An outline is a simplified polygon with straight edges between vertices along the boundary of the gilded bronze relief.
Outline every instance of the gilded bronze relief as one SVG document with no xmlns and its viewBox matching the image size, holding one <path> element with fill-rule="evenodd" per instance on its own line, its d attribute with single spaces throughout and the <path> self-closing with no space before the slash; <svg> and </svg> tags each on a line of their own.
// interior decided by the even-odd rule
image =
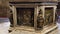
<svg viewBox="0 0 60 34">
<path fill-rule="evenodd" d="M 53 8 L 45 8 L 45 25 L 47 25 L 51 23 L 53 23 Z"/>
<path fill-rule="evenodd" d="M 34 23 L 33 24 L 34 16 L 34 10 L 33 9 L 25 8 L 20 8 L 18 11 L 17 9 L 18 13 L 17 11 L 18 15 L 17 13 L 18 18 L 17 16 L 18 20 L 18 24 L 17 22 L 18 25 L 30 26 L 35 26 L 33 25 Z"/>
</svg>

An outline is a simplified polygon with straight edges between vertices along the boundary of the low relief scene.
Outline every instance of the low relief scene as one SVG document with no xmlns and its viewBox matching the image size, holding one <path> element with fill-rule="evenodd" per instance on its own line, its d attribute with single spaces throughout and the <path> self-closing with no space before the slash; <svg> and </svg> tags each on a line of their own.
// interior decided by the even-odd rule
<svg viewBox="0 0 60 34">
<path fill-rule="evenodd" d="M 53 8 L 45 8 L 44 15 L 44 19 L 43 16 L 43 11 L 41 9 L 38 13 L 37 20 L 37 28 L 39 29 L 43 29 L 44 26 L 49 25 L 53 23 Z"/>
<path fill-rule="evenodd" d="M 21 25 L 24 26 L 22 25 L 27 26 L 34 26 L 34 9 L 32 8 L 17 8 L 17 24 L 19 25 Z"/>
<path fill-rule="evenodd" d="M 17 10 L 17 25 L 22 26 L 30 26 L 34 27 L 34 9 L 32 8 L 16 8 Z M 43 26 L 45 26 L 53 23 L 53 8 L 45 8 L 44 17 L 43 19 L 43 11 L 41 10 L 38 11 L 37 22 L 37 28 L 39 29 L 43 29 Z"/>
<path fill-rule="evenodd" d="M 52 24 L 53 22 L 53 8 L 45 8 L 45 24 L 44 25 Z"/>
</svg>

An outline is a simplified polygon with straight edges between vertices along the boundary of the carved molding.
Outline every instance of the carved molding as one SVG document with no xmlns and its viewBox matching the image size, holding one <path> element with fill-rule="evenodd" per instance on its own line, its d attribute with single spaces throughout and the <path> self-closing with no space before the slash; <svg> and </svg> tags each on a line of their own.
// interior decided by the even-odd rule
<svg viewBox="0 0 60 34">
<path fill-rule="evenodd" d="M 50 1 L 48 2 L 54 1 L 52 2 L 57 2 L 59 0 L 10 0 L 10 2 L 45 2 L 48 1 L 46 2 Z"/>
</svg>

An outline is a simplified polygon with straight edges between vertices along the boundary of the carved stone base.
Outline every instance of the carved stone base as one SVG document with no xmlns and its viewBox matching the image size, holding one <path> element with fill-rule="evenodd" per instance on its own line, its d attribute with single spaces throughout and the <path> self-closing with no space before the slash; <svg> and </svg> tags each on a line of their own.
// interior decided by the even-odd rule
<svg viewBox="0 0 60 34">
<path fill-rule="evenodd" d="M 57 30 L 57 25 L 52 25 L 48 27 L 44 27 L 44 28 L 41 32 L 41 34 L 46 34 L 50 32 L 55 30 L 56 28 Z"/>
<path fill-rule="evenodd" d="M 24 31 L 35 32 L 40 34 L 44 34 L 48 33 L 57 29 L 57 25 L 52 25 L 50 26 L 46 27 L 48 26 L 43 27 L 44 29 L 43 30 L 39 30 L 39 31 L 34 29 L 33 27 L 28 27 L 27 29 L 27 26 L 19 26 L 21 27 L 18 26 L 14 28 L 9 29 L 12 30 L 20 30 Z"/>
</svg>

